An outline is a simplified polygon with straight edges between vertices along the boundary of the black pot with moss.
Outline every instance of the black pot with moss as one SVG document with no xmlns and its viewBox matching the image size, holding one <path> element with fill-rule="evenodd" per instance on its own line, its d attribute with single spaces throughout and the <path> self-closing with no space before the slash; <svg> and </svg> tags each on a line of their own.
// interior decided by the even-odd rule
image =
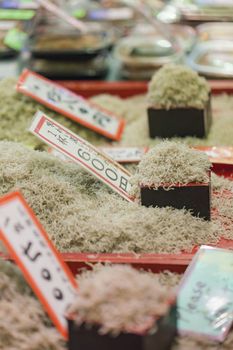
<svg viewBox="0 0 233 350">
<path fill-rule="evenodd" d="M 177 333 L 177 316 L 176 305 L 173 305 L 168 314 L 157 321 L 154 328 L 149 334 L 141 335 L 134 333 L 121 333 L 116 336 L 109 334 L 100 335 L 99 328 L 95 326 L 91 327 L 89 325 L 83 324 L 81 326 L 77 326 L 74 320 L 70 319 L 68 320 L 69 336 L 68 346 L 69 350 L 120 350 L 170 350 L 175 340 Z"/>
<path fill-rule="evenodd" d="M 147 110 L 148 115 L 149 133 L 151 138 L 159 137 L 164 138 L 192 136 L 202 138 L 207 136 L 212 123 L 212 114 L 210 89 L 205 79 L 201 77 L 199 77 L 197 73 L 186 67 L 177 65 L 167 65 L 155 73 L 149 85 L 148 98 L 148 102 L 149 106 Z"/>
<path fill-rule="evenodd" d="M 136 194 L 141 204 L 147 207 L 172 207 L 178 209 L 185 209 L 190 211 L 193 215 L 207 220 L 211 220 L 211 164 L 207 156 L 204 152 L 190 148 L 186 145 L 180 142 L 170 141 L 166 140 L 157 145 L 144 155 L 138 166 L 136 173 L 131 179 L 132 187 L 132 196 Z"/>
</svg>

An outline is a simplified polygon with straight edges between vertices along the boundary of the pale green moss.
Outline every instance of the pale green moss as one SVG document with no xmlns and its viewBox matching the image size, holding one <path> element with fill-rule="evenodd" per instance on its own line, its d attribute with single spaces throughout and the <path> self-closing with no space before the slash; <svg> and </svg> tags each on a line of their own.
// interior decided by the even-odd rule
<svg viewBox="0 0 233 350">
<path fill-rule="evenodd" d="M 139 184 L 144 184 L 150 187 L 151 186 L 156 189 L 160 186 L 171 187 L 175 184 L 185 185 L 194 182 L 204 183 L 209 182 L 209 178 L 208 171 L 210 171 L 211 165 L 207 155 L 203 152 L 193 149 L 182 143 L 171 141 L 164 141 L 154 147 L 144 155 L 138 166 L 135 174 L 131 180 L 134 186 L 132 192 L 139 190 Z"/>
<path fill-rule="evenodd" d="M 208 99 L 210 89 L 206 80 L 198 75 L 198 74 L 186 66 L 170 64 L 164 66 L 154 74 L 149 84 L 148 97 L 147 95 L 148 102 L 152 107 L 169 109 L 172 108 L 180 108 L 191 107 L 200 109 L 204 108 Z"/>
<path fill-rule="evenodd" d="M 153 327 L 157 317 L 162 317 L 167 313 L 169 308 L 168 301 L 172 295 L 169 289 L 162 286 L 159 281 L 157 276 L 151 273 L 137 270 L 128 265 L 97 265 L 93 271 L 87 271 L 82 274 L 78 280 L 79 289 L 73 304 L 70 309 L 71 314 L 75 316 L 75 321 L 79 324 L 85 323 L 91 325 L 99 324 L 101 333 L 108 333 L 117 334 L 121 332 L 129 332 L 136 328 L 138 331 L 145 332 Z"/>
<path fill-rule="evenodd" d="M 29 147 L 39 149 L 44 149 L 47 147 L 44 143 L 28 132 L 29 125 L 34 115 L 38 109 L 46 113 L 46 114 L 65 126 L 82 137 L 87 139 L 91 142 L 98 143 L 102 143 L 106 142 L 106 139 L 98 134 L 87 129 L 67 118 L 58 114 L 38 103 L 32 99 L 17 92 L 15 88 L 16 84 L 16 79 L 12 78 L 7 78 L 0 81 L 0 140 L 5 140 L 21 142 Z"/>
<path fill-rule="evenodd" d="M 24 280 L 20 271 L 14 264 L 0 260 L 0 350 L 64 350 L 60 335 L 51 325 L 40 304 L 33 295 L 32 292 Z"/>
<path fill-rule="evenodd" d="M 196 244 L 215 244 L 221 236 L 233 237 L 233 227 L 229 225 L 229 230 L 225 229 L 218 217 L 210 222 L 195 217 L 185 210 L 178 210 L 171 208 L 147 208 L 136 203 L 129 203 L 113 192 L 101 183 L 72 163 L 65 163 L 44 152 L 29 150 L 16 143 L 0 142 L 0 196 L 16 189 L 21 191 L 59 250 L 66 252 L 117 253 L 127 252 L 144 253 L 177 253 L 184 249 L 189 250 Z M 226 202 L 226 206 L 233 205 L 231 200 Z"/>
<path fill-rule="evenodd" d="M 152 139 L 149 137 L 148 122 L 146 112 L 147 107 L 146 96 L 140 95 L 125 99 L 109 95 L 99 95 L 92 98 L 92 100 L 113 112 L 116 112 L 124 118 L 127 122 L 120 144 L 124 146 L 147 146 L 152 147 L 162 140 L 159 138 Z M 221 94 L 221 95 L 212 95 L 212 103 L 213 123 L 207 138 L 202 139 L 195 137 L 172 138 L 172 140 L 177 141 L 179 140 L 184 143 L 190 145 L 223 146 L 232 146 L 233 142 L 233 126 L 232 119 L 233 99 L 232 95 Z"/>
</svg>

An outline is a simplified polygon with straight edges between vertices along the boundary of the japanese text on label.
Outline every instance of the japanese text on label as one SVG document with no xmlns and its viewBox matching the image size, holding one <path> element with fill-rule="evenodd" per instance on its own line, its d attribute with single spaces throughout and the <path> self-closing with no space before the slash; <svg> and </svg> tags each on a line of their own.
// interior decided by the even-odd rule
<svg viewBox="0 0 233 350">
<path fill-rule="evenodd" d="M 83 98 L 41 76 L 29 71 L 24 71 L 19 79 L 17 86 L 17 90 L 33 98 L 43 104 L 89 128 L 113 140 L 119 140 L 123 131 L 124 125 L 124 121 L 114 116 L 109 112 L 106 111 L 99 107 L 98 108 Z"/>
<path fill-rule="evenodd" d="M 25 277 L 32 288 L 44 305 L 52 320 L 64 337 L 67 337 L 67 323 L 65 318 L 65 314 L 69 305 L 73 302 L 76 290 L 76 284 L 71 274 L 48 239 L 46 234 L 31 212 L 21 195 L 18 193 L 14 193 L 5 197 L 0 200 L 0 233 L 2 238 L 13 257 L 20 266 Z"/>
<path fill-rule="evenodd" d="M 61 152 L 69 158 L 75 161 L 93 175 L 113 189 L 116 192 L 129 201 L 133 201 L 129 193 L 131 188 L 130 181 L 130 173 L 116 162 L 106 156 L 86 141 L 46 116 L 41 112 L 37 112 L 30 128 L 30 131 L 49 145 Z"/>
</svg>

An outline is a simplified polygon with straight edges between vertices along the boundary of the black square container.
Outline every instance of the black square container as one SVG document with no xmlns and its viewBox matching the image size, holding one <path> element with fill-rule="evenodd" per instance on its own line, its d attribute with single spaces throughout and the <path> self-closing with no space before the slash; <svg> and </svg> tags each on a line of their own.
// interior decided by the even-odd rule
<svg viewBox="0 0 233 350">
<path fill-rule="evenodd" d="M 171 307 L 167 315 L 159 319 L 156 323 L 154 334 L 141 335 L 130 333 L 122 333 L 115 337 L 111 335 L 100 335 L 98 332 L 98 327 L 88 328 L 85 324 L 78 327 L 72 319 L 68 320 L 69 335 L 68 348 L 70 350 L 170 350 L 175 340 L 177 333 L 177 311 L 176 304 L 171 306 Z"/>
<path fill-rule="evenodd" d="M 204 109 L 190 108 L 177 108 L 166 110 L 168 109 L 158 109 L 150 106 L 147 110 L 149 127 L 149 133 L 151 138 L 159 137 L 164 138 L 169 138 L 177 136 L 180 137 L 193 136 L 197 137 L 202 138 L 206 137 L 209 131 L 212 121 L 211 101 L 211 97 L 209 95 L 209 99 Z"/>
<path fill-rule="evenodd" d="M 186 185 L 168 186 L 166 183 L 166 186 L 159 186 L 157 190 L 150 186 L 150 187 L 143 184 L 140 186 L 141 198 L 141 204 L 147 207 L 160 207 L 160 208 L 169 206 L 178 209 L 182 209 L 184 208 L 191 211 L 194 216 L 198 216 L 206 220 L 211 220 L 211 180 L 207 183 L 191 183 Z M 168 191 L 168 187 L 170 188 Z"/>
</svg>

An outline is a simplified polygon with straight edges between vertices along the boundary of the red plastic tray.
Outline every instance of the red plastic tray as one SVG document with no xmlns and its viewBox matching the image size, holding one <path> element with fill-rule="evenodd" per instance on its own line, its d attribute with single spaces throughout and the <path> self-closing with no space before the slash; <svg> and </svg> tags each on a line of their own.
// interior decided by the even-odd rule
<svg viewBox="0 0 233 350">
<path fill-rule="evenodd" d="M 80 268 L 87 267 L 87 264 L 94 263 L 102 262 L 104 263 L 108 262 L 122 264 L 130 264 L 137 268 L 142 268 L 146 270 L 150 270 L 156 273 L 166 270 L 173 272 L 181 273 L 185 271 L 191 260 L 198 249 L 198 246 L 194 246 L 191 253 L 169 254 L 136 254 L 132 253 L 118 254 L 110 254 L 102 253 L 104 254 L 84 253 L 63 253 L 62 255 L 64 260 L 69 266 L 71 270 L 74 274 L 78 272 Z M 220 248 L 233 249 L 233 240 L 221 238 L 216 246 Z M 0 254 L 0 258 L 2 257 L 9 260 L 11 259 L 8 255 Z"/>
<path fill-rule="evenodd" d="M 124 98 L 135 95 L 140 94 L 146 93 L 148 84 L 147 82 L 136 82 L 120 81 L 116 82 L 94 81 L 59 81 L 59 83 L 76 93 L 88 98 L 89 97 L 99 94 L 106 93 L 110 94 L 117 95 Z M 210 80 L 209 82 L 213 94 L 220 94 L 222 93 L 233 94 L 233 80 Z"/>
<path fill-rule="evenodd" d="M 74 254 L 63 254 L 64 258 L 69 264 L 73 271 L 83 266 L 87 263 L 105 262 L 110 261 L 114 263 L 129 263 L 135 266 L 150 269 L 155 272 L 167 269 L 178 272 L 183 272 L 192 259 L 193 255 L 198 248 L 194 246 L 192 254 L 144 254 L 137 257 L 133 254 Z M 82 81 L 78 82 L 66 81 L 61 81 L 62 84 L 73 91 L 86 97 L 90 97 L 99 94 L 106 93 L 116 95 L 124 98 L 140 94 L 146 93 L 148 84 L 147 82 L 128 82 L 124 81 L 116 82 L 100 82 Z M 233 80 L 212 80 L 209 81 L 213 95 L 222 93 L 233 94 Z M 213 171 L 218 174 L 233 179 L 233 165 L 214 164 Z M 233 241 L 221 238 L 218 244 L 219 247 L 233 249 Z"/>
<path fill-rule="evenodd" d="M 182 273 L 186 269 L 199 247 L 195 245 L 190 253 L 183 252 L 178 254 L 141 254 L 127 253 L 123 254 L 111 253 L 96 254 L 92 253 L 63 253 L 62 255 L 64 260 L 69 266 L 71 270 L 74 274 L 78 272 L 80 268 L 87 267 L 91 263 L 97 263 L 101 262 L 104 263 L 108 262 L 122 264 L 130 264 L 137 268 L 142 268 L 146 270 L 150 270 L 156 273 L 166 270 L 173 272 Z M 221 237 L 216 246 L 220 248 L 233 249 L 233 240 L 229 240 Z M 7 259 L 11 258 L 7 255 L 0 255 L 0 257 Z M 228 195 L 227 190 L 226 192 L 226 198 Z M 213 213 L 216 212 L 213 208 Z"/>
<path fill-rule="evenodd" d="M 138 268 L 150 269 L 154 272 L 158 272 L 166 270 L 180 273 L 184 272 L 191 260 L 198 247 L 193 247 L 193 250 L 191 254 L 182 253 L 178 254 L 143 254 L 139 256 L 132 254 L 114 254 L 70 253 L 62 254 L 64 259 L 68 264 L 73 272 L 76 273 L 80 268 L 84 267 L 88 263 L 106 262 L 119 263 L 129 263 Z M 70 81 L 60 81 L 59 83 L 73 91 L 85 97 L 90 97 L 94 95 L 105 93 L 116 95 L 124 98 L 138 94 L 146 93 L 147 89 L 147 82 L 107 82 L 85 81 L 76 82 Z M 233 94 L 233 80 L 219 81 L 209 81 L 213 94 L 220 94 L 222 93 Z M 222 175 L 233 180 L 233 165 L 225 165 L 219 164 L 213 166 L 213 171 L 220 175 Z M 221 238 L 218 244 L 218 247 L 233 249 L 233 240 L 228 240 Z"/>
</svg>

